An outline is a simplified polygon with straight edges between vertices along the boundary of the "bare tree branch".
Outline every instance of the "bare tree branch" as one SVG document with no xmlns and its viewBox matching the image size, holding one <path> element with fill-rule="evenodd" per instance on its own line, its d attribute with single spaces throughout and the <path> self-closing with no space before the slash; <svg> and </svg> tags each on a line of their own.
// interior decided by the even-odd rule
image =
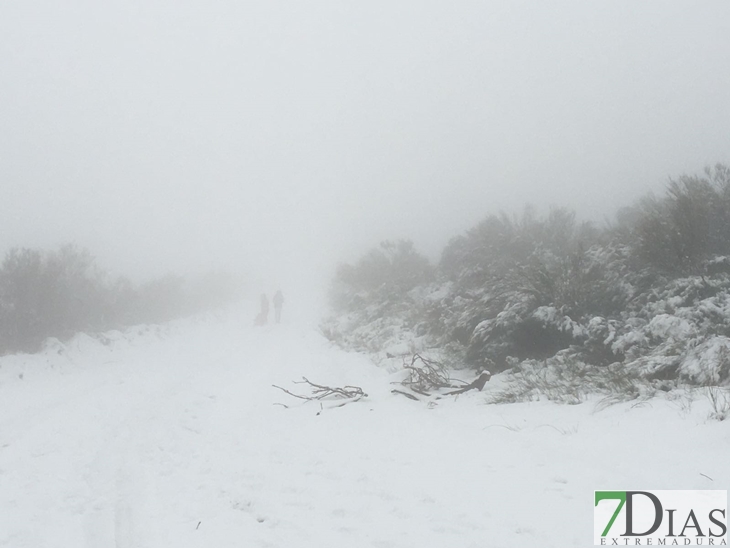
<svg viewBox="0 0 730 548">
<path fill-rule="evenodd" d="M 352 386 L 348 385 L 343 387 L 332 387 L 311 382 L 306 377 L 302 377 L 303 381 L 293 381 L 294 384 L 304 384 L 310 388 L 310 394 L 298 394 L 276 385 L 271 386 L 278 389 L 293 397 L 308 401 L 318 401 L 330 399 L 344 400 L 337 407 L 360 400 L 362 398 L 367 396 L 360 387 Z"/>
<path fill-rule="evenodd" d="M 404 361 L 403 368 L 408 371 L 408 377 L 400 383 L 415 392 L 428 396 L 431 390 L 442 388 L 454 388 L 446 368 L 440 362 L 426 358 L 417 353 L 412 356 L 410 364 Z"/>
<path fill-rule="evenodd" d="M 488 371 L 484 371 L 486 372 L 481 373 L 480 376 L 471 383 L 464 387 L 458 390 L 452 391 L 445 394 L 446 395 L 456 395 L 461 394 L 473 389 L 478 389 L 480 392 L 491 377 L 491 375 Z"/>
</svg>

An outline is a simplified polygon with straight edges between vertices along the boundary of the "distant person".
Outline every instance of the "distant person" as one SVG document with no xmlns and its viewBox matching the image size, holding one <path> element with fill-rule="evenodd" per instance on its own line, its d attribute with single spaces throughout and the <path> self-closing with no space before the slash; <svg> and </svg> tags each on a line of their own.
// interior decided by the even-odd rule
<svg viewBox="0 0 730 548">
<path fill-rule="evenodd" d="M 277 290 L 277 291 L 273 298 L 273 302 L 275 310 L 275 314 L 276 324 L 280 323 L 281 317 L 282 306 L 284 301 L 284 298 L 281 290 Z"/>
<path fill-rule="evenodd" d="M 258 315 L 255 319 L 255 325 L 259 326 L 266 325 L 268 321 L 269 306 L 269 302 L 266 294 L 261 294 L 260 301 L 260 311 Z"/>
</svg>

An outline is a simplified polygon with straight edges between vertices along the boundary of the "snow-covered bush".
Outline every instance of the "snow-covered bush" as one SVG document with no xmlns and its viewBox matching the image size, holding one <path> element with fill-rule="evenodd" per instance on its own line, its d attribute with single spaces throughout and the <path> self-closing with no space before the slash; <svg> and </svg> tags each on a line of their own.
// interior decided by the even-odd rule
<svg viewBox="0 0 730 548">
<path fill-rule="evenodd" d="M 422 319 L 422 308 L 427 285 L 433 278 L 433 268 L 425 257 L 419 254 L 410 241 L 402 240 L 394 242 L 387 241 L 367 253 L 353 265 L 340 265 L 330 291 L 330 298 L 335 313 L 321 323 L 321 329 L 325 336 L 347 348 L 386 355 L 402 355 L 423 349 L 427 335 Z"/>
<path fill-rule="evenodd" d="M 512 368 L 507 375 L 506 387 L 490 397 L 490 403 L 510 403 L 545 399 L 562 403 L 575 404 L 583 402 L 590 394 L 605 394 L 603 404 L 652 397 L 657 389 L 635 370 L 618 363 L 602 367 L 587 364 L 576 359 L 568 353 L 560 353 L 546 361 L 527 360 Z"/>
<path fill-rule="evenodd" d="M 425 259 L 414 257 L 411 245 L 395 245 L 369 253 L 353 266 L 341 267 L 335 281 L 336 316 L 327 325 L 329 335 L 352 348 L 388 354 L 428 349 L 453 352 L 472 366 L 498 372 L 522 363 L 546 363 L 552 380 L 561 368 L 572 369 L 575 381 L 589 376 L 582 368 L 599 378 L 617 368 L 653 382 L 681 381 L 696 384 L 730 384 L 730 366 L 726 357 L 730 335 L 730 167 L 717 166 L 700 177 L 683 177 L 669 183 L 665 197 L 646 199 L 620 213 L 617 224 L 600 230 L 587 223 L 578 223 L 573 213 L 558 208 L 541 217 L 529 209 L 520 217 L 490 215 L 477 226 L 447 243 L 436 271 L 426 267 Z M 399 254 L 409 260 L 395 261 Z"/>
<path fill-rule="evenodd" d="M 589 224 L 576 222 L 574 214 L 558 209 L 541 219 L 529 211 L 521 218 L 512 220 L 504 216 L 492 216 L 464 236 L 453 240 L 443 253 L 441 270 L 453 283 L 450 299 L 458 308 L 452 312 L 452 320 L 442 322 L 450 327 L 455 339 L 468 342 L 468 358 L 474 365 L 485 365 L 495 371 L 507 368 L 507 357 L 544 359 L 571 345 L 580 344 L 585 334 L 584 324 L 597 315 L 606 316 L 618 313 L 636 291 L 627 274 L 629 267 L 629 248 L 620 242 L 601 234 Z"/>
<path fill-rule="evenodd" d="M 722 357 L 726 339 L 730 334 L 730 281 L 724 278 L 715 280 L 694 276 L 669 281 L 664 287 L 657 287 L 643 295 L 627 308 L 611 342 L 611 346 L 615 353 L 624 355 L 626 363 L 631 363 L 640 369 L 645 376 L 657 378 L 679 378 L 697 384 L 730 382 L 730 369 Z"/>
</svg>

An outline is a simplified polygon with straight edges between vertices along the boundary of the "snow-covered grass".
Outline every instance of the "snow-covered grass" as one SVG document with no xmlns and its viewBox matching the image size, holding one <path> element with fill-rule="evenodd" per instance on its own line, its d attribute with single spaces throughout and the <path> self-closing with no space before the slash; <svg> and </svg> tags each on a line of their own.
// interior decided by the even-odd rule
<svg viewBox="0 0 730 548">
<path fill-rule="evenodd" d="M 546 362 L 527 360 L 517 365 L 502 375 L 506 382 L 504 388 L 492 396 L 491 403 L 511 403 L 544 399 L 565 404 L 578 404 L 598 394 L 604 395 L 603 405 L 637 399 L 647 399 L 655 396 L 656 390 L 653 384 L 640 376 L 636 370 L 617 363 L 599 367 L 588 365 L 573 358 L 560 356 Z"/>
<path fill-rule="evenodd" d="M 546 400 L 496 405 L 487 403 L 507 386 L 503 375 L 496 375 L 483 391 L 421 403 L 391 393 L 391 382 L 399 377 L 362 356 L 338 350 L 307 323 L 293 322 L 252 328 L 252 310 L 217 319 L 191 320 L 97 337 L 80 336 L 65 345 L 54 341 L 42 354 L 0 357 L 0 545 L 15 548 L 74 547 L 352 547 L 570 547 L 591 545 L 593 489 L 727 489 L 730 484 L 728 423 L 710 419 L 712 404 L 700 391 L 662 393 L 649 400 L 600 407 L 601 396 L 586 396 L 579 405 L 564 406 Z M 357 385 L 370 396 L 337 409 L 297 400 L 271 386 L 286 386 L 302 377 L 330 386 Z"/>
<path fill-rule="evenodd" d="M 730 391 L 716 386 L 706 387 L 706 394 L 712 410 L 709 417 L 723 422 L 730 416 Z"/>
</svg>

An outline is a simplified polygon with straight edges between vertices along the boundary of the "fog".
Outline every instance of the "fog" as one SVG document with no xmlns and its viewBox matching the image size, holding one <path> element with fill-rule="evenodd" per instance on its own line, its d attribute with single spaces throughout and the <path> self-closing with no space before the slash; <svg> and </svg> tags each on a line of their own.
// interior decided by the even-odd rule
<svg viewBox="0 0 730 548">
<path fill-rule="evenodd" d="M 518 212 L 528 202 L 540 207 L 566 206 L 599 223 L 650 190 L 660 190 L 670 176 L 700 172 L 705 166 L 730 160 L 730 4 L 725 0 L 699 2 L 423 2 L 170 1 L 136 0 L 94 2 L 41 0 L 0 3 L 0 253 L 14 246 L 51 248 L 69 241 L 90 249 L 106 269 L 135 278 L 222 268 L 246 272 L 271 289 L 327 280 L 336 261 L 350 260 L 384 238 L 410 238 L 433 259 L 448 240 L 494 211 Z"/>
</svg>

